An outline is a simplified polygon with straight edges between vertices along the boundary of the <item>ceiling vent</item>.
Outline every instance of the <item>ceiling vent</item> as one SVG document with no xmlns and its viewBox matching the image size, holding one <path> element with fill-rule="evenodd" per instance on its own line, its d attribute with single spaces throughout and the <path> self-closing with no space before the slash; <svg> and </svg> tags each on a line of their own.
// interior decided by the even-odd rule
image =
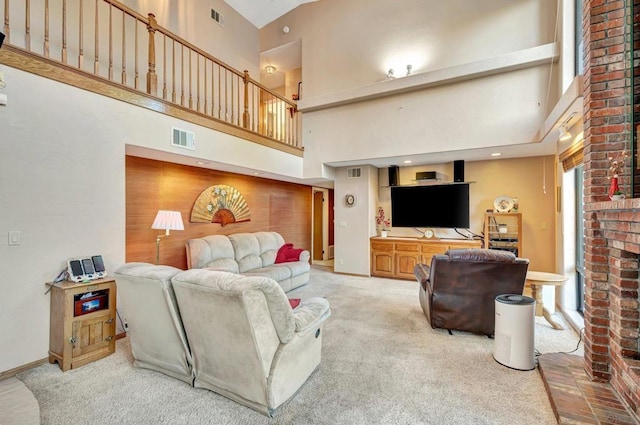
<svg viewBox="0 0 640 425">
<path fill-rule="evenodd" d="M 171 145 L 182 148 L 191 150 L 195 150 L 195 134 L 192 132 L 172 127 L 172 134 Z"/>
<path fill-rule="evenodd" d="M 362 169 L 359 167 L 355 168 L 348 168 L 347 171 L 347 178 L 352 179 L 357 178 L 361 178 L 362 176 Z"/>
<path fill-rule="evenodd" d="M 211 9 L 211 18 L 217 23 L 221 26 L 224 27 L 224 16 L 217 11 L 213 9 Z"/>
</svg>

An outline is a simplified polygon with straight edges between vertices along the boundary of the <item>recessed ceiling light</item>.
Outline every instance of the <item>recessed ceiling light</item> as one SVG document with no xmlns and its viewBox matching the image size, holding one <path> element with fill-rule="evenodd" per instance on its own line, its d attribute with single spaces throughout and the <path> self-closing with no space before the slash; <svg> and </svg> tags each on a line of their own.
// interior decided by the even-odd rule
<svg viewBox="0 0 640 425">
<path fill-rule="evenodd" d="M 405 164 L 409 164 L 412 163 L 412 160 L 405 160 L 404 162 Z"/>
<path fill-rule="evenodd" d="M 494 152 L 496 153 L 491 153 L 492 158 L 493 157 L 496 157 L 501 156 L 501 153 L 499 152 Z"/>
<path fill-rule="evenodd" d="M 201 161 L 197 161 L 197 164 L 200 165 L 206 165 L 210 163 L 210 162 Z"/>
<path fill-rule="evenodd" d="M 257 175 L 261 175 L 261 173 L 259 172 L 254 172 L 253 174 L 257 176 Z"/>
</svg>

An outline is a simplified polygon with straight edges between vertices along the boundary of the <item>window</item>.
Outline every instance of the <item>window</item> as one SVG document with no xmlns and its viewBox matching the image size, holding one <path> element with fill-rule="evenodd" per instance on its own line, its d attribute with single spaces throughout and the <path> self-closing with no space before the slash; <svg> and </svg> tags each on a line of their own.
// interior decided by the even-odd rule
<svg viewBox="0 0 640 425">
<path fill-rule="evenodd" d="M 575 223 L 576 273 L 576 309 L 580 314 L 584 315 L 584 276 L 585 272 L 584 265 L 584 212 L 583 203 L 584 191 L 583 187 L 584 173 L 583 166 L 580 165 L 574 169 L 575 181 Z"/>
<path fill-rule="evenodd" d="M 579 75 L 583 74 L 584 68 L 584 63 L 583 40 L 582 34 L 583 24 L 583 0 L 576 0 L 575 3 L 575 71 L 575 75 Z"/>
</svg>

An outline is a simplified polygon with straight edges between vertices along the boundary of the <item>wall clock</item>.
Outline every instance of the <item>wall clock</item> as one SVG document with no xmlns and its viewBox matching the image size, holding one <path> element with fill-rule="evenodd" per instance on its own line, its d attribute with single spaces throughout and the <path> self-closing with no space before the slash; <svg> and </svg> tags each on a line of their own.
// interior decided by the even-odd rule
<svg viewBox="0 0 640 425">
<path fill-rule="evenodd" d="M 355 205 L 356 200 L 355 195 L 351 194 L 346 194 L 344 200 L 345 198 L 345 202 L 346 206 L 351 207 Z"/>
</svg>

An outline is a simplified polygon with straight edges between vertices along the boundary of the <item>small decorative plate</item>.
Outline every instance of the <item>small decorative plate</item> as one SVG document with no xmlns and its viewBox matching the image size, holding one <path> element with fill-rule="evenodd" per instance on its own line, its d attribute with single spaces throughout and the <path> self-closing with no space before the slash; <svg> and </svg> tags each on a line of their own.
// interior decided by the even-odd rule
<svg viewBox="0 0 640 425">
<path fill-rule="evenodd" d="M 508 196 L 498 196 L 494 201 L 494 207 L 497 212 L 504 212 L 502 213 L 508 212 L 513 208 L 514 204 L 514 202 L 512 198 Z"/>
</svg>

